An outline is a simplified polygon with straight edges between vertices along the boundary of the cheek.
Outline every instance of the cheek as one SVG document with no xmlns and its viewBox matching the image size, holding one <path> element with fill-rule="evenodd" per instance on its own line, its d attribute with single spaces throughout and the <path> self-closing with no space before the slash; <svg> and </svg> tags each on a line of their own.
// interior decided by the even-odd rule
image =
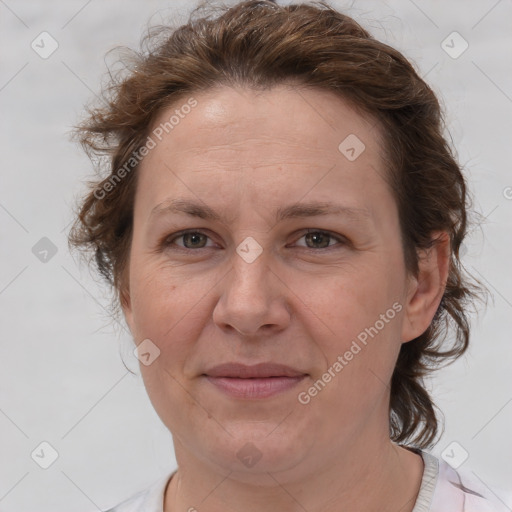
<svg viewBox="0 0 512 512">
<path fill-rule="evenodd" d="M 319 379 L 330 369 L 330 374 L 336 377 L 324 376 L 331 382 L 325 387 L 329 390 L 323 394 L 325 400 L 351 407 L 365 407 L 365 403 L 370 403 L 378 395 L 386 391 L 386 384 L 391 376 L 400 346 L 400 335 L 403 311 L 404 307 L 400 299 L 401 283 L 376 262 L 363 268 L 355 269 L 350 273 L 340 274 L 335 278 L 325 279 L 323 286 L 318 286 L 318 281 L 303 280 L 296 294 L 306 298 L 306 307 L 312 314 L 308 315 L 309 331 L 322 352 L 324 366 L 314 378 Z"/>
<path fill-rule="evenodd" d="M 205 308 L 208 301 L 208 291 L 214 287 L 216 280 L 205 275 L 198 276 L 190 275 L 185 276 L 176 268 L 163 267 L 160 263 L 141 259 L 138 263 L 134 262 L 131 275 L 131 290 L 134 333 L 137 342 L 148 338 L 160 348 L 162 360 L 174 367 L 191 340 L 198 339 L 206 314 Z"/>
<path fill-rule="evenodd" d="M 332 421 L 324 423 L 323 428 L 331 432 L 333 436 L 350 437 L 360 426 L 374 421 L 369 419 L 377 411 L 384 417 L 387 413 L 387 397 L 389 390 L 389 384 L 400 346 L 400 328 L 401 320 L 400 303 L 394 300 L 394 294 L 383 288 L 374 288 L 358 279 L 356 285 L 343 280 L 330 286 L 327 295 L 330 300 L 312 294 L 308 303 L 329 328 L 317 321 L 310 325 L 310 333 L 322 352 L 323 364 L 304 389 L 303 400 L 312 399 L 303 411 L 313 417 L 324 418 L 326 409 L 332 411 Z"/>
<path fill-rule="evenodd" d="M 169 414 L 169 402 L 192 407 L 193 403 L 187 393 L 183 393 L 183 367 L 190 349 L 190 342 L 199 336 L 199 326 L 198 317 L 201 305 L 198 301 L 205 292 L 201 293 L 201 283 L 193 279 L 182 283 L 171 269 L 164 269 L 153 262 L 141 259 L 138 263 L 134 260 L 131 275 L 131 292 L 134 328 L 134 337 L 137 343 L 149 339 L 160 350 L 157 358 L 149 365 L 139 364 L 140 369 L 148 395 L 156 411 L 166 425 L 174 425 L 176 418 Z"/>
<path fill-rule="evenodd" d="M 293 288 L 296 295 L 302 299 L 303 304 L 302 309 L 309 310 L 311 318 L 317 320 L 311 325 L 317 333 L 324 333 L 334 347 L 342 348 L 359 334 L 379 321 L 381 315 L 385 315 L 395 302 L 400 302 L 402 294 L 401 284 L 391 274 L 388 268 L 381 267 L 378 262 L 374 261 L 359 267 L 355 267 L 320 277 L 316 276 L 304 276 L 296 280 Z M 397 318 L 395 307 L 385 319 L 390 321 L 386 323 L 386 331 L 396 328 Z"/>
</svg>

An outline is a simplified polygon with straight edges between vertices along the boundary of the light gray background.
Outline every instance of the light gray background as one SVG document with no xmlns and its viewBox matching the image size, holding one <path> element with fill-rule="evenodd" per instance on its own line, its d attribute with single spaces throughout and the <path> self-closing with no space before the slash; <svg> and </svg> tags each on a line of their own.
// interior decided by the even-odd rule
<svg viewBox="0 0 512 512">
<path fill-rule="evenodd" d="M 110 326 L 106 311 L 109 294 L 68 253 L 66 239 L 74 197 L 83 190 L 82 181 L 92 176 L 90 161 L 69 141 L 68 134 L 105 73 L 104 54 L 118 44 L 136 46 L 147 23 L 158 23 L 164 15 L 182 23 L 195 2 L 131 1 L 0 0 L 1 40 L 0 106 L 2 110 L 0 194 L 0 313 L 1 317 L 0 396 L 0 511 L 74 512 L 107 509 L 175 468 L 171 436 L 156 415 L 146 395 L 126 330 Z M 332 3 L 357 19 L 378 38 L 405 52 L 440 96 L 447 112 L 448 127 L 475 196 L 475 208 L 487 218 L 482 230 L 473 230 L 465 258 L 468 269 L 487 283 L 495 298 L 475 322 L 472 346 L 468 356 L 441 372 L 431 384 L 436 401 L 445 414 L 446 430 L 434 453 L 439 454 L 454 440 L 470 454 L 462 467 L 470 469 L 486 484 L 505 489 L 512 480 L 512 443 L 510 434 L 512 414 L 510 317 L 512 313 L 511 238 L 512 197 L 511 148 L 512 79 L 511 36 L 512 4 L 510 0 L 454 1 L 427 0 L 378 2 L 362 1 Z M 30 454 L 45 440 L 60 454 L 55 463 L 45 470 L 36 465 Z M 42 59 L 30 46 L 41 31 L 48 31 L 60 46 L 48 59 Z M 457 60 L 449 56 L 440 45 L 451 32 L 458 31 L 470 46 Z M 49 237 L 59 252 L 45 263 L 36 258 L 31 249 L 42 237 Z M 138 376 L 128 373 L 120 356 Z"/>
</svg>

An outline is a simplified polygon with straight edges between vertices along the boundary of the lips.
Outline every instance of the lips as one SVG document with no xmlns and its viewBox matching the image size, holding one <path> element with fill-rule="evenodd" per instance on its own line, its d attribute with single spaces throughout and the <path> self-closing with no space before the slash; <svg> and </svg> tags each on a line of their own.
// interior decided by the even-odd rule
<svg viewBox="0 0 512 512">
<path fill-rule="evenodd" d="M 239 378 L 243 379 L 258 378 L 283 377 L 297 377 L 306 375 L 306 373 L 295 369 L 288 366 L 275 363 L 262 363 L 255 365 L 249 366 L 237 363 L 226 363 L 213 367 L 205 372 L 206 375 L 212 377 Z"/>
<path fill-rule="evenodd" d="M 235 363 L 228 363 L 212 367 L 203 375 L 209 383 L 214 385 L 216 389 L 233 398 L 254 399 L 267 398 L 291 389 L 304 379 L 308 374 L 288 366 L 274 363 L 263 363 L 251 366 Z"/>
</svg>

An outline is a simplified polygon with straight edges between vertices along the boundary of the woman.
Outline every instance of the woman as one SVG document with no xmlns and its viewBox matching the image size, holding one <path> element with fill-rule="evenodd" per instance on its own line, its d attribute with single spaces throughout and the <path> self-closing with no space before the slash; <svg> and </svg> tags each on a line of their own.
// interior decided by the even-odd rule
<svg viewBox="0 0 512 512">
<path fill-rule="evenodd" d="M 159 32 L 148 52 L 136 58 L 128 74 L 110 85 L 108 102 L 94 110 L 78 130 L 83 146 L 94 155 L 108 157 L 109 172 L 85 197 L 69 240 L 76 247 L 94 250 L 99 271 L 111 282 L 135 343 L 144 383 L 153 406 L 173 436 L 178 470 L 111 510 L 116 512 L 237 511 L 461 511 L 506 510 L 487 488 L 424 451 L 437 439 L 438 427 L 434 406 L 421 381 L 428 371 L 461 355 L 468 346 L 469 328 L 466 307 L 479 291 L 462 272 L 458 252 L 467 230 L 467 196 L 464 178 L 442 134 L 442 118 L 436 96 L 399 52 L 373 39 L 357 22 L 324 4 L 279 6 L 271 1 L 247 1 L 223 10 L 218 16 L 193 19 L 180 29 Z M 442 346 L 447 325 L 454 329 L 453 343 Z"/>
</svg>

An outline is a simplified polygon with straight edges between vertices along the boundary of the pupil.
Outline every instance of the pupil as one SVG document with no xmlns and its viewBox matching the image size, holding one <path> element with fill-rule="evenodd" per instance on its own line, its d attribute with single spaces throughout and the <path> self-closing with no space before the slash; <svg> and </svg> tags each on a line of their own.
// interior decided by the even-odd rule
<svg viewBox="0 0 512 512">
<path fill-rule="evenodd" d="M 320 242 L 321 243 L 321 247 L 321 248 L 329 246 L 328 245 L 328 241 L 329 235 L 327 235 L 320 233 L 310 233 L 306 235 L 307 239 L 308 239 L 314 243 L 316 243 Z M 322 243 L 322 240 L 327 243 Z"/>
<path fill-rule="evenodd" d="M 185 235 L 185 240 L 188 240 L 192 242 L 192 245 L 196 245 L 196 241 L 197 243 L 200 239 L 201 236 L 203 236 L 199 233 L 189 233 Z M 186 242 L 185 245 L 187 245 Z"/>
</svg>

